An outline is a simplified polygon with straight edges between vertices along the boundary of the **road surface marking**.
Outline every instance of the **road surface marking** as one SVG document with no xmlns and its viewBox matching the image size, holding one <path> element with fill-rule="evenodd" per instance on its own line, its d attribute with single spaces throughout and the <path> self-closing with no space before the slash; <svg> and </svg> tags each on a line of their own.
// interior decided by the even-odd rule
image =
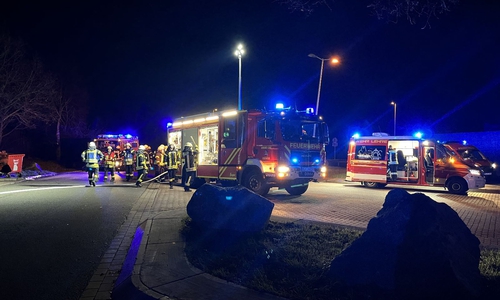
<svg viewBox="0 0 500 300">
<path fill-rule="evenodd" d="M 9 194 L 19 193 L 23 192 L 38 191 L 45 190 L 58 189 L 75 188 L 79 188 L 84 187 L 86 186 L 79 185 L 77 186 L 61 186 L 49 187 L 30 189 L 18 190 L 12 191 L 0 192 L 0 195 Z"/>
</svg>

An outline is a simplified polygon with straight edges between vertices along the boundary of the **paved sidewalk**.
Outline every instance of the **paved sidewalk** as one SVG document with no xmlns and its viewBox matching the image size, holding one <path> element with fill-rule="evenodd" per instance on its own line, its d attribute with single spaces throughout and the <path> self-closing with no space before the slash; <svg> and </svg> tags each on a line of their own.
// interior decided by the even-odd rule
<svg viewBox="0 0 500 300">
<path fill-rule="evenodd" d="M 105 254 L 90 281 L 80 300 L 113 299 L 268 299 L 281 299 L 274 296 L 254 291 L 214 277 L 190 265 L 184 254 L 184 243 L 179 233 L 182 226 L 181 220 L 186 217 L 186 206 L 193 193 L 185 193 L 181 187 L 175 187 L 171 191 L 166 184 L 151 183 L 144 185 L 145 191 L 136 203 Z M 476 226 L 489 227 L 489 231 L 483 233 L 489 237 L 482 236 L 483 231 L 474 233 L 483 243 L 488 241 L 493 245 L 499 241 L 500 228 L 496 223 L 497 218 L 479 218 L 479 212 L 477 216 L 461 216 L 470 228 Z M 289 220 L 300 221 L 302 217 L 293 214 L 273 213 L 272 220 Z M 483 195 L 471 194 L 471 201 L 477 201 L 479 197 L 492 198 L 498 204 L 500 194 Z M 324 222 L 335 223 L 335 219 L 325 218 Z M 499 211 L 495 209 L 495 215 L 499 216 Z M 489 239 L 493 233 L 493 244 Z"/>
</svg>

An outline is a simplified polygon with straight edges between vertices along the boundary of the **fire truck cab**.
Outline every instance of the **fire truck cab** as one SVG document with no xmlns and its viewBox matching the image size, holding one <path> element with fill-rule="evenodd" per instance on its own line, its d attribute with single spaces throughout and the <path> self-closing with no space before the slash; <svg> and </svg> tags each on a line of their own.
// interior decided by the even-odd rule
<svg viewBox="0 0 500 300">
<path fill-rule="evenodd" d="M 358 137 L 352 137 L 348 148 L 346 181 L 360 182 L 365 186 L 374 188 L 383 187 L 388 184 L 445 187 L 450 193 L 459 194 L 464 194 L 470 189 L 478 189 L 484 187 L 486 182 L 483 172 L 478 167 L 467 165 L 458 155 L 443 144 L 430 140 L 424 140 L 408 136 L 391 136 L 376 134 L 372 136 Z"/>
<path fill-rule="evenodd" d="M 240 184 L 261 195 L 267 194 L 272 187 L 284 188 L 289 193 L 293 195 L 303 194 L 308 188 L 309 182 L 325 175 L 326 171 L 325 163 L 326 159 L 325 144 L 328 144 L 328 127 L 321 117 L 313 114 L 312 110 L 300 111 L 283 108 L 275 111 L 247 110 L 218 111 L 175 119 L 168 131 L 168 142 L 175 145 L 180 153 L 185 143 L 190 142 L 198 149 L 196 177 L 199 183 L 210 182 L 218 182 L 224 184 Z M 178 174 L 182 171 L 180 166 Z"/>
</svg>

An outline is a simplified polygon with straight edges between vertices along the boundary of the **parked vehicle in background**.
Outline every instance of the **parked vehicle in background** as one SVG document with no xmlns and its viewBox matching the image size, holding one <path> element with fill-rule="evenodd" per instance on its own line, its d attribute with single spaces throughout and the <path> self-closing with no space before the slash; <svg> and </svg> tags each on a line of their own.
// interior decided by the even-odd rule
<svg viewBox="0 0 500 300">
<path fill-rule="evenodd" d="M 497 176 L 496 171 L 497 167 L 495 163 L 491 162 L 482 152 L 473 145 L 469 145 L 465 142 L 450 141 L 448 142 L 443 142 L 443 145 L 452 151 L 456 152 L 463 160 L 465 164 L 479 168 L 483 171 L 483 173 L 487 180 Z"/>
<path fill-rule="evenodd" d="M 352 138 L 348 148 L 346 181 L 360 182 L 365 186 L 374 188 L 383 187 L 388 184 L 445 187 L 450 193 L 459 194 L 464 194 L 470 189 L 478 189 L 484 187 L 486 181 L 481 169 L 473 165 L 466 164 L 460 156 L 447 145 L 431 140 L 424 140 L 409 136 L 390 136 L 378 133 L 371 136 L 357 137 Z"/>
<path fill-rule="evenodd" d="M 325 144 L 328 144 L 328 127 L 321 117 L 314 114 L 312 110 L 298 111 L 278 106 L 275 111 L 249 110 L 212 112 L 180 118 L 174 121 L 168 132 L 168 143 L 173 145 L 180 151 L 187 142 L 192 143 L 198 151 L 195 183 L 212 182 L 219 182 L 223 184 L 240 184 L 261 195 L 267 194 L 272 187 L 284 188 L 289 193 L 295 195 L 303 194 L 308 188 L 309 182 L 326 175 L 326 159 Z M 181 174 L 182 169 L 180 167 L 177 174 Z"/>
<path fill-rule="evenodd" d="M 124 150 L 127 143 L 130 143 L 131 147 L 136 151 L 138 150 L 139 146 L 139 140 L 138 136 L 133 136 L 129 134 L 99 134 L 94 141 L 96 144 L 97 149 L 101 150 L 103 153 L 107 152 L 107 147 L 111 146 L 115 152 L 117 158 L 115 164 L 116 170 L 124 170 L 123 163 L 122 158 L 121 160 L 120 152 Z"/>
</svg>

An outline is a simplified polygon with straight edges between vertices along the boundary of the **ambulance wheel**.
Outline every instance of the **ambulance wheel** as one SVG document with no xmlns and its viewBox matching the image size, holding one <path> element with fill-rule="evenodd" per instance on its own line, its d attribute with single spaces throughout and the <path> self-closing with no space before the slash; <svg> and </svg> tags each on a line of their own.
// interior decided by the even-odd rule
<svg viewBox="0 0 500 300">
<path fill-rule="evenodd" d="M 468 188 L 467 184 L 465 180 L 461 178 L 454 178 L 450 179 L 447 185 L 448 191 L 453 194 L 464 195 L 465 195 L 468 189 Z"/>
<path fill-rule="evenodd" d="M 306 192 L 308 188 L 308 184 L 304 184 L 306 185 L 296 186 L 289 186 L 284 189 L 291 195 L 301 195 Z"/>
<path fill-rule="evenodd" d="M 243 182 L 243 186 L 262 196 L 266 195 L 269 191 L 270 187 L 265 183 L 263 176 L 260 171 L 255 170 L 251 170 L 246 176 Z"/>
</svg>

